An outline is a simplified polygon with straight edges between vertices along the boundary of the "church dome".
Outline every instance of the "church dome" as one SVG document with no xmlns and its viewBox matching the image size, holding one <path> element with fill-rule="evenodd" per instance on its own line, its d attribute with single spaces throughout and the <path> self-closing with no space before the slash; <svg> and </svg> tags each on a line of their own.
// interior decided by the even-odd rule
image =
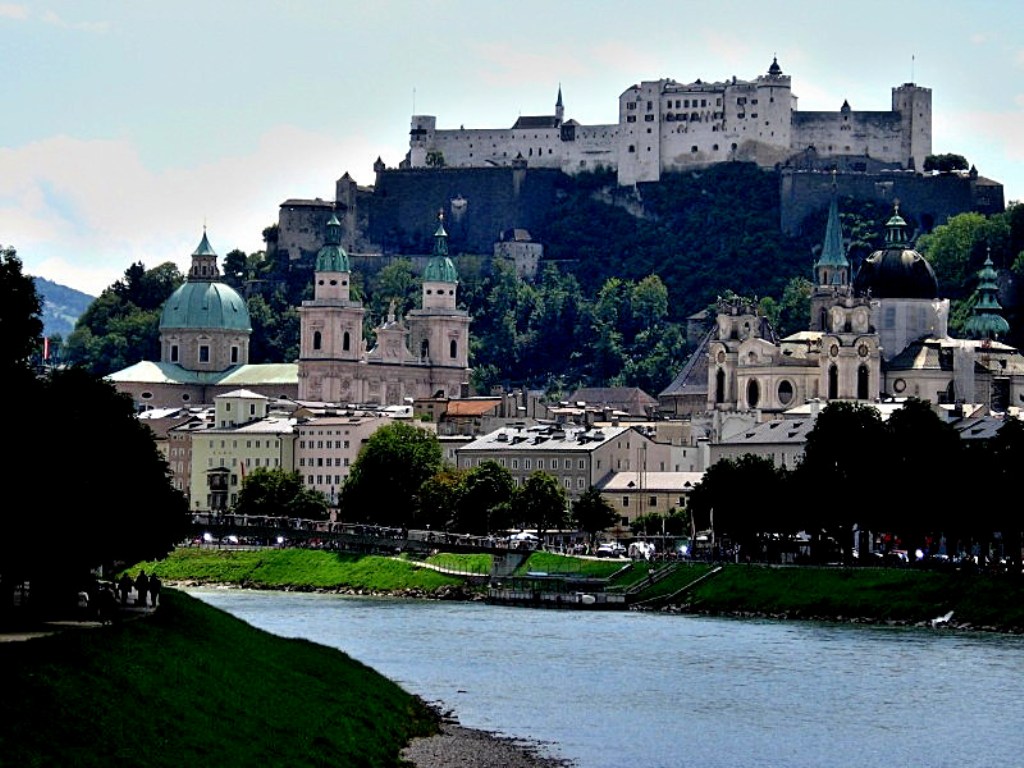
<svg viewBox="0 0 1024 768">
<path fill-rule="evenodd" d="M 435 282 L 458 283 L 457 271 L 449 256 L 448 245 L 448 236 L 443 226 L 443 220 L 439 225 L 434 235 L 435 241 L 433 254 L 424 271 L 423 282 Z"/>
<path fill-rule="evenodd" d="M 869 294 L 873 298 L 938 299 L 938 282 L 931 264 L 918 252 L 910 247 L 906 232 L 907 225 L 897 210 L 887 223 L 886 246 L 870 254 L 860 268 L 854 282 L 855 291 L 862 295 Z"/>
<path fill-rule="evenodd" d="M 161 331 L 172 329 L 218 329 L 251 332 L 251 320 L 246 303 L 234 289 L 224 283 L 188 280 L 175 291 L 164 304 L 159 325 Z"/>
<path fill-rule="evenodd" d="M 202 241 L 192 255 L 192 265 L 186 282 L 177 288 L 164 304 L 161 314 L 159 328 L 161 332 L 172 329 L 201 329 L 251 332 L 251 320 L 246 303 L 234 289 L 219 280 L 220 274 L 216 263 L 217 255 L 210 245 L 204 229 Z"/>
</svg>

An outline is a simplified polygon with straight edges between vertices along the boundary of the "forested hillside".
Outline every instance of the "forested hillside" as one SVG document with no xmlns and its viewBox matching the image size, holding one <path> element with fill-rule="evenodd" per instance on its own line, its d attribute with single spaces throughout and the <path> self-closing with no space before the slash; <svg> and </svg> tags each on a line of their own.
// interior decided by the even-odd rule
<svg viewBox="0 0 1024 768">
<path fill-rule="evenodd" d="M 686 319 L 728 292 L 756 298 L 782 335 L 805 329 L 812 268 L 823 241 L 827 210 L 809 215 L 798 238 L 781 233 L 778 176 L 748 164 L 730 163 L 695 172 L 670 175 L 635 189 L 617 187 L 613 173 L 565 177 L 541 230 L 545 253 L 535 279 L 521 281 L 509 266 L 473 255 L 452 254 L 460 275 L 459 302 L 473 317 L 471 356 L 476 391 L 485 392 L 495 385 L 527 386 L 564 394 L 579 386 L 636 385 L 655 395 L 669 383 L 693 350 L 687 345 Z M 973 304 L 978 271 L 990 252 L 1000 275 L 1000 301 L 1014 330 L 1009 343 L 1021 344 L 1017 284 L 1024 273 L 1024 207 L 1016 205 L 999 215 L 961 214 L 919 240 L 919 248 L 935 263 L 942 295 L 954 299 L 951 328 L 955 334 Z M 69 343 L 70 356 L 100 375 L 158 354 L 158 307 L 184 278 L 171 263 L 148 269 L 136 263 L 87 310 Z M 292 263 L 273 249 L 275 226 L 263 231 L 268 250 L 247 254 L 234 249 L 220 259 L 224 279 L 246 296 L 253 322 L 250 362 L 288 362 L 297 359 L 299 323 L 296 307 L 311 296 L 312 263 Z M 365 331 L 369 345 L 393 298 L 400 314 L 419 306 L 421 282 L 410 260 L 398 259 L 376 272 L 353 273 L 353 291 L 368 307 Z M 852 267 L 883 244 L 884 223 L 893 212 L 888 206 L 841 197 L 838 202 Z"/>
</svg>

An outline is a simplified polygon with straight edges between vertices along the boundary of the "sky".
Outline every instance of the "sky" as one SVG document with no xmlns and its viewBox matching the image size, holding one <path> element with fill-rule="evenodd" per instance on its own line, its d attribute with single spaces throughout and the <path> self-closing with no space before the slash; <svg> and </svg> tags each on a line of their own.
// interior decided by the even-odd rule
<svg viewBox="0 0 1024 768">
<path fill-rule="evenodd" d="M 911 81 L 933 90 L 933 152 L 963 154 L 983 175 L 1004 184 L 1005 201 L 1024 200 L 1024 8 L 1020 0 L 805 2 L 542 0 L 173 0 L 54 0 L 46 2 L 0 0 L 0 245 L 15 247 L 26 272 L 96 296 L 138 261 L 148 269 L 170 261 L 186 272 L 205 229 L 216 253 L 262 250 L 262 230 L 277 221 L 279 207 L 287 198 L 334 198 L 334 182 L 346 172 L 361 185 L 372 185 L 374 160 L 396 167 L 406 154 L 411 114 L 435 115 L 439 128 L 509 128 L 520 115 L 552 115 L 559 86 L 567 117 L 584 124 L 616 123 L 619 93 L 640 80 L 754 79 L 777 58 L 804 110 L 838 110 L 845 98 L 854 110 L 889 110 L 892 87 Z"/>
</svg>

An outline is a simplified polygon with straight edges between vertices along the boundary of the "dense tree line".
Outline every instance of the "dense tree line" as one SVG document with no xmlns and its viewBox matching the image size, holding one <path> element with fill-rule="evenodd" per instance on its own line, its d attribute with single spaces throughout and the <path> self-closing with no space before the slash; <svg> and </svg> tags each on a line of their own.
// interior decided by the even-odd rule
<svg viewBox="0 0 1024 768">
<path fill-rule="evenodd" d="M 9 426 L 17 437 L 17 449 L 9 451 L 2 465 L 2 478 L 7 489 L 22 488 L 21 494 L 10 495 L 0 545 L 0 613 L 12 605 L 11 594 L 20 584 L 31 583 L 31 602 L 42 611 L 55 604 L 74 605 L 76 594 L 98 568 L 108 577 L 119 567 L 165 555 L 183 538 L 187 528 L 187 506 L 184 496 L 172 487 L 170 469 L 156 445 L 151 430 L 136 418 L 132 400 L 81 367 L 44 371 L 32 365 L 42 341 L 40 301 L 31 278 L 24 275 L 14 248 L 0 248 L 0 375 L 12 407 Z"/>
<path fill-rule="evenodd" d="M 803 458 L 794 469 L 776 468 L 770 459 L 749 455 L 714 463 L 690 496 L 690 510 L 696 527 L 740 547 L 740 551 L 757 559 L 780 538 L 788 541 L 800 530 L 813 535 L 814 557 L 820 561 L 836 558 L 851 564 L 857 555 L 867 558 L 868 535 L 859 537 L 861 549 L 856 555 L 853 546 L 855 531 L 891 535 L 890 546 L 935 553 L 942 538 L 951 554 L 978 548 L 983 554 L 995 543 L 1016 563 L 1019 574 L 1022 524 L 1009 491 L 1024 455 L 1024 422 L 1008 417 L 993 441 L 963 441 L 953 427 L 941 420 L 926 401 L 910 399 L 884 423 L 875 407 L 837 400 L 824 406 L 808 436 Z"/>
</svg>

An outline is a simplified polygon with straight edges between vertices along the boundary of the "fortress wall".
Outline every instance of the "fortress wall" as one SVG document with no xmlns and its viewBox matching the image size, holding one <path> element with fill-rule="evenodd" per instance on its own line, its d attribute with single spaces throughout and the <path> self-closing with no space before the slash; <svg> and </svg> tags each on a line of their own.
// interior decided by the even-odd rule
<svg viewBox="0 0 1024 768">
<path fill-rule="evenodd" d="M 374 195 L 366 201 L 369 207 L 367 239 L 379 245 L 384 253 L 430 253 L 439 210 L 444 209 L 451 253 L 463 252 L 491 254 L 501 232 L 510 228 L 537 229 L 555 198 L 555 187 L 563 175 L 558 169 L 479 168 L 475 169 L 412 169 L 386 170 L 379 174 Z M 453 212 L 451 201 L 460 198 L 466 201 L 461 213 Z"/>
<path fill-rule="evenodd" d="M 977 211 L 984 214 L 998 213 L 1004 210 L 1002 185 L 953 174 L 930 176 L 898 171 L 889 173 L 867 174 L 839 174 L 835 177 L 839 197 L 849 196 L 863 200 L 871 200 L 890 206 L 898 199 L 900 203 L 900 212 L 915 228 L 915 235 L 945 223 L 951 217 L 967 211 Z M 831 195 L 832 175 L 826 172 L 783 171 L 780 181 L 781 225 L 783 232 L 793 235 L 799 234 L 804 220 L 811 213 L 828 207 Z"/>
<path fill-rule="evenodd" d="M 861 155 L 885 162 L 895 162 L 906 168 L 910 157 L 904 154 L 903 138 L 905 133 L 900 115 L 892 112 L 851 112 L 846 113 L 828 112 L 818 112 L 794 113 L 792 124 L 792 147 L 797 151 L 813 146 L 820 155 Z"/>
</svg>

